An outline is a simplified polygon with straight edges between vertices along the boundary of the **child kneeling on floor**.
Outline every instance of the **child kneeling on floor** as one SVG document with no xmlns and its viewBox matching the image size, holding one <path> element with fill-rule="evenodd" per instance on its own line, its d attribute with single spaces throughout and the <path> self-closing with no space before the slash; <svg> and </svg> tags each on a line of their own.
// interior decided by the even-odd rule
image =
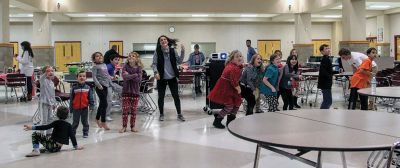
<svg viewBox="0 0 400 168">
<path fill-rule="evenodd" d="M 68 119 L 69 109 L 64 106 L 60 106 L 57 110 L 57 114 L 56 114 L 59 119 L 47 125 L 34 126 L 28 125 L 24 125 L 24 131 L 33 130 L 47 130 L 53 127 L 53 131 L 51 137 L 48 137 L 38 132 L 34 132 L 32 135 L 32 140 L 33 148 L 32 152 L 26 155 L 26 157 L 34 157 L 40 155 L 39 144 L 40 143 L 45 147 L 47 151 L 54 153 L 55 152 L 59 152 L 64 144 L 67 145 L 69 144 L 69 139 L 71 139 L 73 146 L 74 150 L 80 150 L 84 148 L 79 146 L 78 145 L 75 136 L 73 132 L 71 124 L 64 120 Z"/>
</svg>

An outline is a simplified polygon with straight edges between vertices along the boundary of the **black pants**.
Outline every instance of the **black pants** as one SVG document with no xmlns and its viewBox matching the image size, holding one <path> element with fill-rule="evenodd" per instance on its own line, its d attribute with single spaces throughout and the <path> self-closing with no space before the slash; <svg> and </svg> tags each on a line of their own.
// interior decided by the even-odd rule
<svg viewBox="0 0 400 168">
<path fill-rule="evenodd" d="M 360 98 L 361 110 L 368 110 L 368 96 L 359 95 L 357 91 L 360 89 L 356 88 L 351 88 L 350 96 L 349 101 L 348 109 L 353 109 L 353 111 L 356 107 L 356 105 L 358 98 L 359 96 Z"/>
<path fill-rule="evenodd" d="M 177 78 L 172 78 L 174 79 L 167 79 L 169 80 L 163 79 L 157 81 L 158 99 L 158 103 L 160 114 L 160 115 L 164 115 L 164 111 L 163 106 L 164 108 L 164 102 L 166 87 L 168 85 L 170 89 L 172 96 L 174 100 L 175 105 L 177 112 L 178 115 L 181 114 L 181 107 L 180 100 L 178 92 L 178 85 Z"/>
<path fill-rule="evenodd" d="M 32 93 L 32 77 L 28 77 L 27 75 L 26 79 L 27 89 L 27 93 L 31 95 Z"/>
<path fill-rule="evenodd" d="M 201 74 L 199 73 L 200 74 L 195 74 L 195 79 L 194 77 L 195 81 L 195 88 L 199 88 L 200 90 L 201 84 L 200 86 L 201 78 Z"/>
<path fill-rule="evenodd" d="M 288 106 L 289 108 L 289 110 L 293 110 L 294 102 L 293 104 L 293 99 L 292 90 L 290 89 L 280 88 L 280 93 L 281 93 L 284 104 L 283 106 L 283 110 L 287 110 Z"/>
<path fill-rule="evenodd" d="M 101 119 L 101 122 L 106 122 L 106 112 L 108 104 L 107 101 L 108 88 L 104 86 L 101 86 L 104 88 L 101 90 L 96 87 L 96 92 L 99 98 L 99 105 L 97 110 L 96 119 L 97 120 Z"/>
<path fill-rule="evenodd" d="M 241 95 L 247 102 L 246 115 L 251 115 L 253 114 L 253 110 L 256 103 L 255 97 L 252 90 L 251 89 L 251 88 L 246 87 L 242 85 L 240 85 L 241 89 Z"/>
<path fill-rule="evenodd" d="M 88 117 L 88 108 L 84 108 L 86 109 L 72 110 L 73 116 L 73 121 L 72 126 L 73 130 L 73 134 L 76 134 L 76 129 L 78 128 L 80 120 L 81 120 L 83 127 L 83 133 L 84 135 L 88 135 L 89 130 Z"/>
</svg>

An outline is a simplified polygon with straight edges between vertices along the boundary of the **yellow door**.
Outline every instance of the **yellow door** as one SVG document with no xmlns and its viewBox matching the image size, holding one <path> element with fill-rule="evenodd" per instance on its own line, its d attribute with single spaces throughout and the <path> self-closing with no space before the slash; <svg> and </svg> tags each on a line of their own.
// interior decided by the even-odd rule
<svg viewBox="0 0 400 168">
<path fill-rule="evenodd" d="M 13 56 L 15 55 L 19 55 L 19 47 L 18 42 L 11 42 L 9 43 L 13 44 Z M 16 70 L 19 69 L 19 65 L 18 61 L 16 61 L 15 57 L 13 60 L 13 66 L 17 67 L 16 68 Z"/>
<path fill-rule="evenodd" d="M 400 36 L 398 36 L 397 38 L 396 36 L 397 45 L 396 48 L 397 46 L 396 60 L 400 60 Z"/>
<path fill-rule="evenodd" d="M 123 41 L 109 41 L 109 49 L 111 49 L 113 45 L 116 45 L 117 47 L 117 53 L 122 56 L 123 56 Z M 120 63 L 122 63 L 122 61 L 124 60 L 120 59 Z"/>
<path fill-rule="evenodd" d="M 81 42 L 55 42 L 56 64 L 57 70 L 62 72 L 66 72 L 68 71 L 68 67 L 65 65 L 66 63 L 77 62 L 81 62 Z"/>
<path fill-rule="evenodd" d="M 267 60 L 266 49 L 266 41 L 264 40 L 258 40 L 257 43 L 257 47 L 258 55 L 259 53 L 264 61 Z"/>
<path fill-rule="evenodd" d="M 314 48 L 313 55 L 316 56 L 321 56 L 321 54 L 319 50 L 319 48 L 322 44 L 326 44 L 330 46 L 331 46 L 331 43 L 329 39 L 324 39 L 322 40 L 312 40 L 313 46 L 314 44 Z"/>
<path fill-rule="evenodd" d="M 269 59 L 272 54 L 277 50 L 281 50 L 281 41 L 279 40 L 270 40 L 266 41 L 266 55 L 268 59 Z"/>
</svg>

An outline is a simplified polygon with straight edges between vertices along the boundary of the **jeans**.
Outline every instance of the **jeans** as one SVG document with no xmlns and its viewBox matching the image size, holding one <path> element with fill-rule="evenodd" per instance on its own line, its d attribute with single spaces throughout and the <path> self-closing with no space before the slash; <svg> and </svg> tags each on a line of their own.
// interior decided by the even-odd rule
<svg viewBox="0 0 400 168">
<path fill-rule="evenodd" d="M 321 104 L 320 109 L 329 109 L 332 104 L 332 96 L 331 89 L 321 89 L 322 94 L 323 96 L 323 100 Z"/>
</svg>

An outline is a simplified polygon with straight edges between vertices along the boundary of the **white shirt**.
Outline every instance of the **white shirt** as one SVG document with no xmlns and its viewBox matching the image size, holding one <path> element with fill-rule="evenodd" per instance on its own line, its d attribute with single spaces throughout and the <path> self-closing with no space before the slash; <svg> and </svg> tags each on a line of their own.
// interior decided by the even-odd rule
<svg viewBox="0 0 400 168">
<path fill-rule="evenodd" d="M 31 55 L 30 57 L 27 51 L 25 55 L 25 50 L 22 55 L 23 56 L 19 56 L 16 58 L 19 63 L 20 71 L 21 69 L 21 74 L 25 74 L 25 76 L 31 77 L 33 75 L 34 69 L 32 59 Z"/>
<path fill-rule="evenodd" d="M 356 52 L 351 52 L 351 59 L 347 61 L 350 65 L 353 65 L 358 68 L 361 64 L 362 64 L 363 60 L 368 59 L 368 56 L 362 53 Z M 376 67 L 377 65 L 375 61 L 372 62 L 372 67 Z"/>
</svg>

